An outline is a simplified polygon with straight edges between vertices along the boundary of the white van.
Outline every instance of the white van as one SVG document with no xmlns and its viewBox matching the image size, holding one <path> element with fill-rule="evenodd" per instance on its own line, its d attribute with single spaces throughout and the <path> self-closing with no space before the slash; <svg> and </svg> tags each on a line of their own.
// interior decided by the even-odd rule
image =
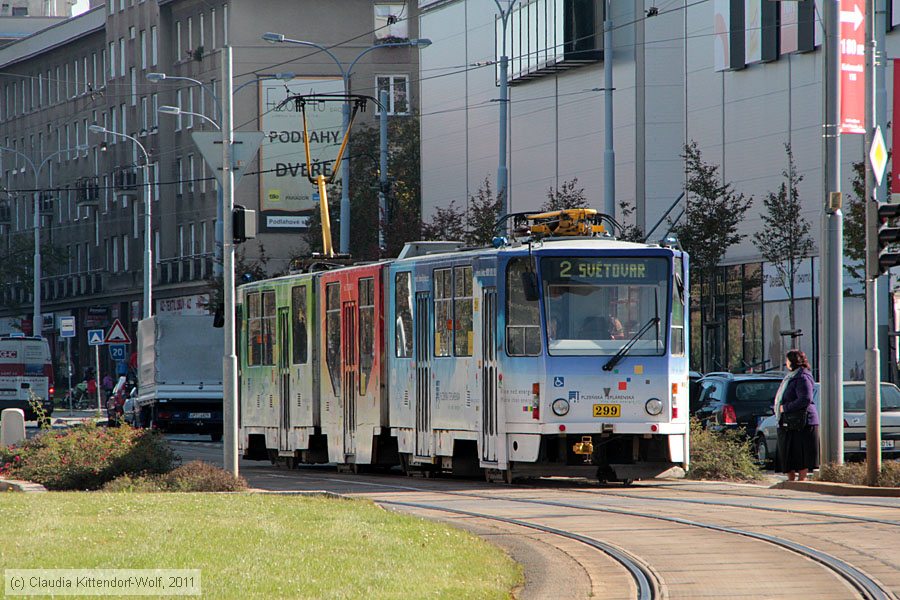
<svg viewBox="0 0 900 600">
<path fill-rule="evenodd" d="M 38 399 L 48 417 L 52 414 L 53 407 L 52 400 L 54 390 L 53 369 L 48 341 L 44 338 L 12 335 L 0 337 L 0 410 L 8 408 L 19 408 L 24 411 L 26 420 L 36 420 L 37 415 L 30 401 L 33 396 Z"/>
</svg>

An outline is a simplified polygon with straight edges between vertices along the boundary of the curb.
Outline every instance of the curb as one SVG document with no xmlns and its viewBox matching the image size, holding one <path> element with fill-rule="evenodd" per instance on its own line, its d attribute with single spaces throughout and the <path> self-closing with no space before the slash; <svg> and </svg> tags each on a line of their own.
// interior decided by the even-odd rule
<svg viewBox="0 0 900 600">
<path fill-rule="evenodd" d="M 808 481 L 784 481 L 772 486 L 772 489 L 782 489 L 833 495 L 840 496 L 861 496 L 884 497 L 900 497 L 900 488 L 880 487 L 873 487 L 830 482 Z"/>
<path fill-rule="evenodd" d="M 13 492 L 38 493 L 46 493 L 48 490 L 43 486 L 39 484 L 26 481 L 0 479 L 0 492 L 6 491 Z"/>
</svg>

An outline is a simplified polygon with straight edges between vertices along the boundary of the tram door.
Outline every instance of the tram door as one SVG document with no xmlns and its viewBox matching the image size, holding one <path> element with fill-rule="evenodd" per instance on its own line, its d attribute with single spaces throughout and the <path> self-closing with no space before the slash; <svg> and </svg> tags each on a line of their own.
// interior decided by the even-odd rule
<svg viewBox="0 0 900 600">
<path fill-rule="evenodd" d="M 356 395 L 358 372 L 358 365 L 356 349 L 357 313 L 356 302 L 343 302 L 342 311 L 342 328 L 343 332 L 342 357 L 342 368 L 343 372 L 342 391 L 344 446 L 344 455 L 353 455 L 356 451 Z"/>
<path fill-rule="evenodd" d="M 483 364 L 482 369 L 482 408 L 481 447 L 481 459 L 486 462 L 497 462 L 497 358 L 496 354 L 497 342 L 497 293 L 495 287 L 484 288 L 483 296 L 482 349 Z"/>
<path fill-rule="evenodd" d="M 430 387 L 431 383 L 429 342 L 430 338 L 429 315 L 430 294 L 426 292 L 417 292 L 416 296 L 415 315 L 416 401 L 416 443 L 415 452 L 416 456 L 427 457 L 432 456 L 431 441 L 431 424 Z"/>
<path fill-rule="evenodd" d="M 290 341 L 291 337 L 290 324 L 290 310 L 285 307 L 278 310 L 279 351 L 278 356 L 278 366 L 280 401 L 279 451 L 286 451 L 291 450 L 289 437 L 291 425 L 290 420 L 290 400 L 291 396 L 290 383 Z"/>
</svg>

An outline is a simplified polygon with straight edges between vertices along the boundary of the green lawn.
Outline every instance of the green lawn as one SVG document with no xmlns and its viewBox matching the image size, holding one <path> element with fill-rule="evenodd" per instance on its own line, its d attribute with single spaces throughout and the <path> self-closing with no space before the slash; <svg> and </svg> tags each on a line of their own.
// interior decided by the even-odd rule
<svg viewBox="0 0 900 600">
<path fill-rule="evenodd" d="M 522 580 L 521 570 L 504 552 L 469 534 L 436 523 L 389 512 L 368 502 L 309 497 L 251 494 L 128 494 L 55 492 L 43 494 L 6 493 L 0 496 L 0 568 L 162 568 L 201 569 L 203 597 L 232 598 L 507 598 L 511 589 Z"/>
</svg>

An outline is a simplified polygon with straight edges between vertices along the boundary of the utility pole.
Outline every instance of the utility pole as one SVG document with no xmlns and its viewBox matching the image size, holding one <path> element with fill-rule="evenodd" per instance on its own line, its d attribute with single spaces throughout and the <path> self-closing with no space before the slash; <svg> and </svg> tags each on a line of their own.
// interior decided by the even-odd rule
<svg viewBox="0 0 900 600">
<path fill-rule="evenodd" d="M 222 49 L 222 97 L 223 101 L 222 144 L 223 159 L 222 168 L 223 208 L 222 206 L 224 311 L 223 402 L 223 432 L 224 468 L 235 476 L 239 475 L 238 458 L 238 421 L 237 370 L 235 331 L 235 253 L 232 216 L 234 207 L 234 179 L 232 153 L 233 135 L 233 100 L 232 96 L 233 82 L 232 48 L 227 45 Z"/>
<path fill-rule="evenodd" d="M 379 92 L 379 102 L 381 109 L 379 122 L 380 128 L 379 181 L 379 252 L 382 258 L 386 249 L 384 229 L 387 224 L 388 215 L 387 210 L 388 166 L 388 91 L 383 89 Z"/>
<path fill-rule="evenodd" d="M 876 486 L 881 467 L 880 430 L 880 359 L 877 321 L 878 309 L 878 277 L 880 272 L 878 234 L 879 223 L 878 212 L 879 192 L 875 185 L 873 169 L 869 161 L 865 161 L 866 251 L 866 344 L 865 361 L 867 468 L 867 485 Z M 865 148 L 867 153 L 872 146 L 875 127 L 875 73 L 874 64 L 876 43 L 874 33 L 875 0 L 865 0 Z"/>
<path fill-rule="evenodd" d="M 610 12 L 611 6 L 611 0 L 606 0 L 604 7 L 604 27 L 603 46 L 605 105 L 605 121 L 604 125 L 605 133 L 604 166 L 604 212 L 615 219 L 615 158 L 613 130 L 614 126 L 613 111 L 613 55 L 612 34 L 613 24 Z"/>
<path fill-rule="evenodd" d="M 839 0 L 824 0 L 823 15 L 825 33 L 824 88 L 824 157 L 825 171 L 821 274 L 822 334 L 820 338 L 820 369 L 822 424 L 820 433 L 822 462 L 843 463 L 843 267 L 843 217 L 841 209 L 840 148 L 838 85 L 840 74 L 840 39 Z"/>
</svg>

